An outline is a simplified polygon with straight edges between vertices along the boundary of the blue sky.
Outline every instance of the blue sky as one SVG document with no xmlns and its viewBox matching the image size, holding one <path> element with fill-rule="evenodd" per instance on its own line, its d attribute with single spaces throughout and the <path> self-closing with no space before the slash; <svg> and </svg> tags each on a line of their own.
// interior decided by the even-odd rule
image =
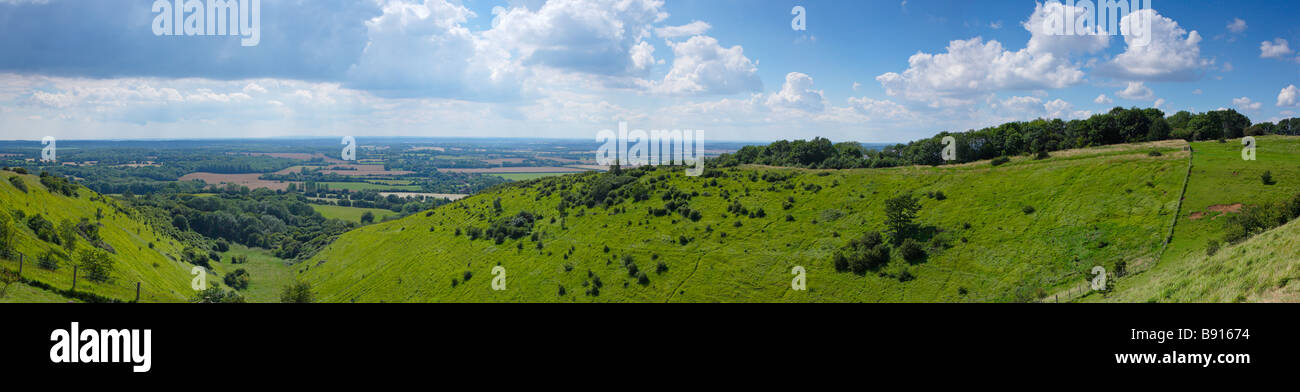
<svg viewBox="0 0 1300 392">
<path fill-rule="evenodd" d="M 1030 30 L 1068 7 L 1056 2 L 1019 1 L 551 0 L 358 0 L 261 0 L 260 43 L 246 48 L 236 36 L 155 36 L 153 0 L 0 0 L 0 25 L 6 26 L 0 49 L 0 139 L 39 139 L 46 135 L 67 139 L 278 137 L 285 136 L 480 136 L 589 138 L 626 120 L 633 129 L 702 129 L 709 139 L 758 141 L 825 136 L 837 141 L 892 142 L 1040 117 L 1081 118 L 1119 106 L 1157 107 L 1169 113 L 1233 108 L 1260 122 L 1295 116 L 1300 104 L 1299 28 L 1290 18 L 1300 13 L 1300 5 L 1290 1 L 1153 1 L 1153 9 L 1136 13 L 1152 20 L 1149 44 L 1134 46 L 1132 36 L 1061 36 Z M 791 29 L 794 6 L 806 9 L 806 31 Z"/>
</svg>

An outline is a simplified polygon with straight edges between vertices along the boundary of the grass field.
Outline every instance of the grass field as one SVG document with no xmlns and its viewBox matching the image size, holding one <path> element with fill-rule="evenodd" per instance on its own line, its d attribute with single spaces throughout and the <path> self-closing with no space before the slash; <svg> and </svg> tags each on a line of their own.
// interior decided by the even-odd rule
<svg viewBox="0 0 1300 392">
<path fill-rule="evenodd" d="M 0 297 L 0 303 L 57 303 L 80 302 L 76 300 L 68 298 L 52 292 L 20 283 L 13 283 Z"/>
<path fill-rule="evenodd" d="M 311 204 L 312 208 L 323 215 L 326 219 L 337 219 L 352 222 L 359 222 L 365 212 L 371 212 L 374 216 L 376 222 L 382 221 L 385 217 L 398 215 L 398 213 L 385 209 L 346 207 L 327 205 Z"/>
<path fill-rule="evenodd" d="M 249 285 L 246 289 L 237 291 L 249 302 L 279 302 L 279 296 L 282 288 L 295 282 L 292 268 L 283 260 L 275 257 L 270 251 L 263 249 L 249 248 L 242 245 L 233 244 L 230 251 L 221 254 L 221 262 L 212 263 L 214 275 L 209 278 L 219 280 L 224 276 L 242 268 L 248 272 L 250 279 Z M 231 261 L 234 256 L 248 257 L 248 263 L 232 264 Z"/>
<path fill-rule="evenodd" d="M 1187 153 L 1178 142 L 1137 145 L 1065 152 L 1045 161 L 1019 157 L 997 168 L 985 162 L 954 166 L 829 171 L 749 167 L 725 170 L 719 178 L 684 177 L 679 169 L 662 168 L 636 180 L 653 190 L 649 201 L 623 200 L 613 208 L 573 206 L 563 218 L 556 212 L 562 194 L 584 194 L 601 174 L 556 177 L 479 195 L 401 220 L 370 226 L 347 233 L 304 265 L 303 278 L 314 283 L 322 300 L 342 302 L 505 302 L 746 302 L 936 302 L 1025 301 L 1043 296 L 1047 291 L 1086 279 L 1085 271 L 1096 265 L 1113 266 L 1118 260 L 1131 264 L 1155 257 L 1173 216 L 1186 173 Z M 906 262 L 894 250 L 890 264 L 865 276 L 835 271 L 831 259 L 836 250 L 868 230 L 884 230 L 884 200 L 908 192 L 918 195 L 941 190 L 947 199 L 921 197 L 920 226 L 930 256 L 915 264 Z M 472 241 L 455 231 L 488 224 L 523 210 L 541 215 L 533 229 L 539 241 L 525 237 L 498 245 L 489 240 Z M 652 216 L 647 209 L 664 207 L 661 196 L 670 189 L 696 194 L 689 206 L 704 215 L 695 223 L 678 215 Z M 791 271 L 796 265 L 806 268 L 808 291 L 791 290 Z M 751 218 L 727 213 L 731 202 L 739 202 L 751 211 L 762 208 L 767 216 Z M 649 279 L 643 286 L 623 267 L 623 256 L 630 256 Z M 492 291 L 493 267 L 506 268 L 508 289 Z M 769 182 L 760 178 L 768 173 L 793 177 Z M 597 278 L 602 282 L 598 295 L 586 294 Z M 504 211 L 497 213 L 492 202 L 499 199 Z M 1160 157 L 1147 154 L 1153 147 L 1164 152 Z M 795 200 L 789 210 L 782 209 L 789 197 Z M 667 271 L 656 272 L 661 261 Z"/>
<path fill-rule="evenodd" d="M 360 182 L 327 182 L 329 189 L 336 190 L 361 191 L 369 190 L 384 191 L 395 191 L 418 192 L 423 189 L 417 185 L 396 185 L 376 184 Z"/>
<path fill-rule="evenodd" d="M 13 211 L 20 210 L 27 216 L 40 214 L 57 226 L 63 220 L 78 221 L 84 217 L 94 222 L 97 209 L 102 209 L 104 216 L 98 233 L 117 252 L 109 256 L 115 261 L 116 269 L 109 282 L 99 283 L 79 278 L 76 290 L 125 301 L 134 300 L 137 281 L 142 283 L 141 302 L 170 302 L 183 301 L 191 297 L 189 265 L 178 261 L 182 248 L 173 240 L 161 236 L 146 225 L 135 220 L 124 210 L 119 210 L 115 201 L 100 196 L 84 188 L 79 189 L 79 196 L 74 198 L 50 194 L 35 176 L 27 175 L 20 176 L 29 189 L 25 194 L 12 185 L 8 179 L 20 175 L 6 171 L 0 173 L 0 206 L 4 207 L 0 213 L 8 213 L 13 218 Z M 17 250 L 26 255 L 23 276 L 64 290 L 72 286 L 73 261 L 63 260 L 58 270 L 52 271 L 35 267 L 37 257 L 56 245 L 41 240 L 24 224 L 19 224 L 14 220 L 18 229 Z M 1 267 L 17 271 L 18 260 L 0 260 Z M 91 246 L 84 240 L 79 240 L 78 250 Z"/>
<path fill-rule="evenodd" d="M 489 175 L 497 176 L 512 181 L 524 181 L 555 176 L 560 176 L 574 173 L 494 173 Z"/>
</svg>

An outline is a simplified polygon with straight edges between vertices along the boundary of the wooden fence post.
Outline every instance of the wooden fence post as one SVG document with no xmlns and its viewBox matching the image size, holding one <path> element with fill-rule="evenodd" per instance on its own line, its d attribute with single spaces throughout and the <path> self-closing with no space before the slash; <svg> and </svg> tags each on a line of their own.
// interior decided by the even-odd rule
<svg viewBox="0 0 1300 392">
<path fill-rule="evenodd" d="M 75 291 L 77 282 L 77 274 L 78 266 L 74 266 L 72 284 L 71 292 L 72 291 L 76 292 Z"/>
<path fill-rule="evenodd" d="M 141 282 L 137 282 L 136 293 L 135 299 L 135 303 L 139 303 L 140 297 L 140 292 Z"/>
</svg>

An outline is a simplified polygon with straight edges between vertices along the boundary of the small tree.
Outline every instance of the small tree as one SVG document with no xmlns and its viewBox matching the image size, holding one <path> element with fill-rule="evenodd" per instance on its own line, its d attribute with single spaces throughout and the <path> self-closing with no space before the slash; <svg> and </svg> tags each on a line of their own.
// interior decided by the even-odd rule
<svg viewBox="0 0 1300 392">
<path fill-rule="evenodd" d="M 901 243 L 903 238 L 910 234 L 914 227 L 914 221 L 917 214 L 921 208 L 918 199 L 909 194 L 906 194 L 886 200 L 886 223 L 889 232 L 895 243 Z"/>
<path fill-rule="evenodd" d="M 366 211 L 360 218 L 360 222 L 363 224 L 369 224 L 374 222 L 375 217 L 373 213 L 369 211 Z"/>
<path fill-rule="evenodd" d="M 12 220 L 6 212 L 0 211 L 0 257 L 12 257 L 16 247 L 15 240 L 17 229 L 10 224 Z"/>
<path fill-rule="evenodd" d="M 77 242 L 79 235 L 77 231 L 76 225 L 69 220 L 64 220 L 59 223 L 58 233 L 63 245 L 68 252 L 72 252 L 75 251 Z"/>
<path fill-rule="evenodd" d="M 1261 179 L 1264 185 L 1272 185 L 1275 183 L 1272 177 L 1271 172 L 1272 171 L 1266 171 L 1262 174 Z"/>
<path fill-rule="evenodd" d="M 309 303 L 314 302 L 314 294 L 310 283 L 300 281 L 292 285 L 283 288 L 280 299 L 282 303 Z"/>
<path fill-rule="evenodd" d="M 105 282 L 109 280 L 112 272 L 115 270 L 115 262 L 111 259 L 106 251 L 96 248 L 86 248 L 81 251 L 78 258 L 80 270 L 84 272 L 86 278 L 93 281 L 101 282 Z"/>
</svg>

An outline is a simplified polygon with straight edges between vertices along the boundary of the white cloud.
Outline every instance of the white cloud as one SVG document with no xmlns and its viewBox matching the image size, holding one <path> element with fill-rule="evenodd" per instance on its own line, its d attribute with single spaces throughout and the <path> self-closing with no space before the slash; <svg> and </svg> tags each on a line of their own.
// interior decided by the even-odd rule
<svg viewBox="0 0 1300 392">
<path fill-rule="evenodd" d="M 1045 108 L 1047 118 L 1068 118 L 1070 115 L 1073 108 L 1073 105 L 1061 99 L 1054 99 L 1056 100 L 1049 101 L 1044 104 L 1044 110 Z"/>
<path fill-rule="evenodd" d="M 1212 61 L 1200 58 L 1199 44 L 1202 39 L 1197 31 L 1185 31 L 1176 21 L 1160 15 L 1150 8 L 1128 14 L 1122 19 L 1121 30 L 1125 32 L 1145 30 L 1132 28 L 1135 23 L 1150 24 L 1150 35 L 1138 34 L 1125 34 L 1126 50 L 1110 61 L 1099 66 L 1097 70 L 1101 74 L 1125 80 L 1158 81 L 1188 81 L 1198 79 L 1204 69 L 1212 65 Z"/>
<path fill-rule="evenodd" d="M 643 55 L 645 51 L 633 52 L 643 40 L 649 38 L 653 29 L 652 25 L 667 18 L 668 14 L 662 10 L 664 4 L 662 0 L 626 0 L 617 2 L 593 0 L 567 0 L 563 1 L 548 1 L 535 11 L 519 7 L 494 12 L 493 28 L 483 35 L 493 43 L 516 53 L 523 64 L 548 66 L 564 70 L 598 75 L 617 76 L 643 73 L 644 69 L 638 67 L 633 55 Z"/>
<path fill-rule="evenodd" d="M 1246 21 L 1239 18 L 1234 18 L 1226 27 L 1230 32 L 1238 34 L 1243 32 L 1248 28 Z"/>
<path fill-rule="evenodd" d="M 1234 98 L 1232 101 L 1233 105 L 1240 109 L 1245 110 L 1254 111 L 1260 109 L 1263 103 L 1257 102 L 1253 102 L 1247 97 L 1241 97 L 1239 98 Z"/>
<path fill-rule="evenodd" d="M 1108 104 L 1113 103 L 1113 100 L 1109 97 L 1104 94 L 1102 94 L 1095 98 L 1094 101 L 1095 103 L 1100 104 Z"/>
<path fill-rule="evenodd" d="M 1199 95 L 1203 94 L 1203 92 L 1200 88 L 1193 90 L 1192 93 L 1194 95 Z"/>
<path fill-rule="evenodd" d="M 730 48 L 721 47 L 715 38 L 707 36 L 694 36 L 683 42 L 668 42 L 674 53 L 674 59 L 670 70 L 661 83 L 652 87 L 659 93 L 674 95 L 693 95 L 726 94 L 762 91 L 762 83 L 757 74 L 757 68 L 753 61 L 746 57 L 742 47 L 738 45 Z"/>
<path fill-rule="evenodd" d="M 705 34 L 712 26 L 705 22 L 696 20 L 685 25 L 677 26 L 666 26 L 655 29 L 655 34 L 662 38 L 671 39 Z"/>
<path fill-rule="evenodd" d="M 1154 101 L 1153 106 L 1155 108 L 1160 108 L 1166 104 L 1166 103 L 1165 99 L 1161 98 L 1159 98 Z"/>
<path fill-rule="evenodd" d="M 1276 38 L 1272 41 L 1262 41 L 1260 47 L 1261 53 L 1260 58 L 1282 58 L 1293 53 L 1293 49 L 1289 48 L 1289 44 L 1286 39 Z"/>
<path fill-rule="evenodd" d="M 1038 98 L 1029 96 L 1013 96 L 993 105 L 994 107 L 1010 113 L 1022 116 L 1034 116 L 1041 115 L 1044 109 L 1042 100 Z"/>
<path fill-rule="evenodd" d="M 823 91 L 813 89 L 813 79 L 808 75 L 797 72 L 792 72 L 786 75 L 785 83 L 780 91 L 769 96 L 766 103 L 769 107 L 778 108 L 789 108 L 812 112 L 822 112 L 825 107 Z"/>
<path fill-rule="evenodd" d="M 1155 97 L 1153 91 L 1142 82 L 1129 82 L 1124 90 L 1117 91 L 1116 96 L 1124 99 L 1141 101 L 1150 100 Z"/>
<path fill-rule="evenodd" d="M 1072 53 L 1095 53 L 1109 46 L 1110 36 L 1106 34 L 1057 34 L 1049 28 L 1049 21 L 1068 20 L 1067 16 L 1074 15 L 1081 15 L 1087 11 L 1083 8 L 1064 5 L 1058 2 L 1047 2 L 1036 5 L 1035 10 L 1027 20 L 1021 24 L 1032 35 L 1026 47 L 1032 53 L 1050 53 L 1062 58 Z"/>
<path fill-rule="evenodd" d="M 489 43 L 479 40 L 463 24 L 476 14 L 465 7 L 442 0 L 425 0 L 421 3 L 394 0 L 383 4 L 383 14 L 366 22 L 368 42 L 359 60 L 348 71 L 349 85 L 374 92 L 383 96 L 433 96 L 473 98 L 500 94 L 512 95 L 517 88 L 519 70 L 508 65 L 508 55 L 493 49 Z"/>
<path fill-rule="evenodd" d="M 848 100 L 849 108 L 867 117 L 868 120 L 877 120 L 881 119 L 898 120 L 914 119 L 917 115 L 904 106 L 890 100 L 878 100 L 866 97 L 850 97 Z"/>
<path fill-rule="evenodd" d="M 245 86 L 242 91 L 247 94 L 259 93 L 264 94 L 268 91 L 263 87 L 254 82 L 251 82 Z"/>
<path fill-rule="evenodd" d="M 997 41 L 984 42 L 980 37 L 967 40 L 951 41 L 945 53 L 937 54 L 917 53 L 909 58 L 909 68 L 902 73 L 889 72 L 876 77 L 889 95 L 928 103 L 932 106 L 946 106 L 974 103 L 971 99 L 975 96 L 1001 90 L 1028 90 L 1062 88 L 1082 83 L 1084 75 L 1079 68 L 1050 53 L 1037 54 L 1026 49 L 1014 52 L 1008 51 Z"/>
<path fill-rule="evenodd" d="M 1294 85 L 1289 85 L 1289 86 L 1281 90 L 1277 98 L 1277 106 L 1282 107 L 1293 107 L 1300 106 L 1300 90 Z"/>
</svg>

